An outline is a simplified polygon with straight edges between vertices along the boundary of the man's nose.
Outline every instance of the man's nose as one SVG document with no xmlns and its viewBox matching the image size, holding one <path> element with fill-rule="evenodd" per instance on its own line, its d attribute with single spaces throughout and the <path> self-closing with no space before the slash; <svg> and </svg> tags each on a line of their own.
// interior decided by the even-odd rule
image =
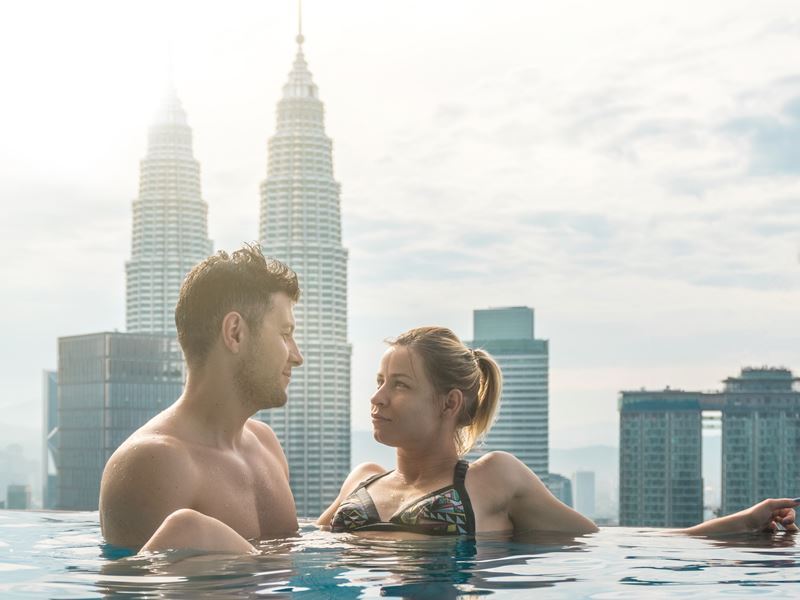
<svg viewBox="0 0 800 600">
<path fill-rule="evenodd" d="M 294 367 L 298 367 L 302 365 L 304 361 L 303 357 L 296 342 L 294 342 L 292 347 L 292 351 L 290 354 L 290 361 Z"/>
</svg>

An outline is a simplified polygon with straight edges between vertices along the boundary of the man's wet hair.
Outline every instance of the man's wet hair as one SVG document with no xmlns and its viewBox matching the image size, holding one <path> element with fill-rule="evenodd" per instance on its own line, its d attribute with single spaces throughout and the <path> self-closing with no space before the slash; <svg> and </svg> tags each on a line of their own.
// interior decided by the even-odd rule
<svg viewBox="0 0 800 600">
<path fill-rule="evenodd" d="M 182 284 L 175 312 L 175 320 L 179 342 L 189 366 L 199 366 L 203 364 L 220 333 L 222 321 L 227 314 L 234 311 L 240 313 L 250 329 L 259 328 L 267 311 L 271 308 L 273 294 L 284 292 L 294 303 L 298 301 L 300 292 L 297 275 L 290 267 L 278 260 L 265 257 L 258 244 L 246 244 L 231 254 L 221 250 L 197 264 L 188 274 Z"/>
</svg>

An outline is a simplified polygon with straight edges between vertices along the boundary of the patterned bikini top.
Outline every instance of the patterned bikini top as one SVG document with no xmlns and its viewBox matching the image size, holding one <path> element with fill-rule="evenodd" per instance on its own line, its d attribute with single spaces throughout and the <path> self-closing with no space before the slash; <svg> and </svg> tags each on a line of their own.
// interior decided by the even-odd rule
<svg viewBox="0 0 800 600">
<path fill-rule="evenodd" d="M 335 532 L 376 531 L 400 531 L 432 535 L 475 535 L 475 518 L 469 497 L 464 484 L 466 473 L 469 466 L 468 462 L 461 460 L 455 466 L 453 484 L 434 491 L 403 506 L 387 521 L 382 521 L 372 498 L 367 489 L 371 483 L 387 475 L 393 471 L 375 475 L 360 483 L 358 487 L 340 504 L 331 521 L 331 530 Z"/>
</svg>

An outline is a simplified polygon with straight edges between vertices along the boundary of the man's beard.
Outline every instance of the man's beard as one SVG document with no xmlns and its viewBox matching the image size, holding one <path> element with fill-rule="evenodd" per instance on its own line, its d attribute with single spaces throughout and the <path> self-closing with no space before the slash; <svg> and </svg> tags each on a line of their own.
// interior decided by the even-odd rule
<svg viewBox="0 0 800 600">
<path fill-rule="evenodd" d="M 244 404 L 252 408 L 253 412 L 263 409 L 275 408 L 285 405 L 287 401 L 287 394 L 279 379 L 270 377 L 258 363 L 259 350 L 255 349 L 242 358 L 237 367 L 234 377 L 234 384 Z"/>
</svg>

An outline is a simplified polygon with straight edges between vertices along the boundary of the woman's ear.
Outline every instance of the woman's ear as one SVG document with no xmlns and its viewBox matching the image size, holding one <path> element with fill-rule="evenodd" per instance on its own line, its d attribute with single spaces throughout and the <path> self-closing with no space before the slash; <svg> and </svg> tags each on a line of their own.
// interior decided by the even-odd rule
<svg viewBox="0 0 800 600">
<path fill-rule="evenodd" d="M 464 397 L 462 391 L 458 389 L 452 389 L 447 394 L 444 399 L 442 410 L 442 415 L 452 415 L 457 419 L 462 410 L 464 402 Z"/>
</svg>

